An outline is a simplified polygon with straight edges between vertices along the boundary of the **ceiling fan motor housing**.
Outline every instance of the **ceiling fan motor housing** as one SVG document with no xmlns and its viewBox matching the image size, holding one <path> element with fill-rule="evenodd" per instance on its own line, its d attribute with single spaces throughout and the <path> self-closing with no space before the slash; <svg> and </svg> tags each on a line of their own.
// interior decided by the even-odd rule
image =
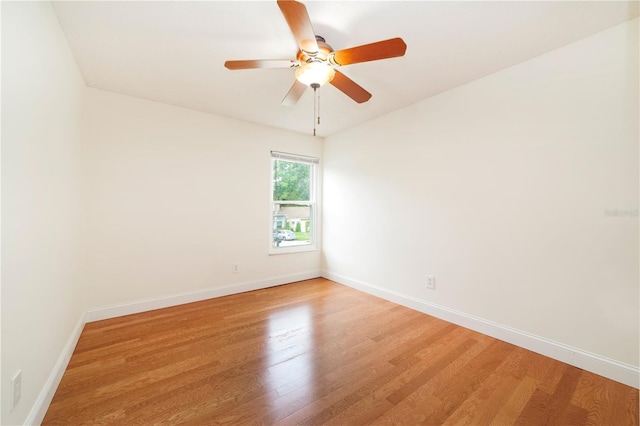
<svg viewBox="0 0 640 426">
<path fill-rule="evenodd" d="M 301 64 L 309 62 L 316 60 L 327 61 L 331 53 L 333 53 L 333 48 L 329 45 L 328 45 L 323 37 L 316 35 L 316 40 L 318 45 L 319 51 L 317 52 L 307 52 L 300 49 L 297 54 L 297 59 Z"/>
</svg>

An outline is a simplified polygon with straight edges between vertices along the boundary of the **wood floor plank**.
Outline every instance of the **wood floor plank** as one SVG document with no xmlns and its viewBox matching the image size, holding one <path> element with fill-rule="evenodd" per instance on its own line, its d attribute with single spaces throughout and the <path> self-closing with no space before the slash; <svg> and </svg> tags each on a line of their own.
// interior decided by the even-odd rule
<svg viewBox="0 0 640 426">
<path fill-rule="evenodd" d="M 515 424 L 522 411 L 527 404 L 531 397 L 537 389 L 537 383 L 535 379 L 529 376 L 525 376 L 514 386 L 512 388 L 510 396 L 504 400 L 498 412 L 494 418 L 490 423 L 492 425 L 511 425 Z"/>
<path fill-rule="evenodd" d="M 154 424 L 230 424 L 329 425 L 394 424 L 511 425 L 515 424 L 638 425 L 638 390 L 378 298 L 323 279 L 317 279 L 86 324 L 73 355 L 42 424 L 51 425 L 115 424 L 119 425 Z"/>
<path fill-rule="evenodd" d="M 434 393 L 442 403 L 427 417 L 427 422 L 443 424 L 451 414 L 467 399 L 474 393 L 477 389 L 500 365 L 504 360 L 516 347 L 497 340 L 479 354 L 466 365 L 463 368 L 457 376 L 439 389 Z"/>
<path fill-rule="evenodd" d="M 460 329 L 445 327 L 439 332 L 429 336 L 424 341 L 429 346 L 430 352 L 424 355 L 429 359 L 429 368 L 425 366 L 418 354 L 412 358 L 403 357 L 401 361 L 394 357 L 395 368 L 391 373 L 370 379 L 368 384 L 363 387 L 358 385 L 356 390 L 343 397 L 327 409 L 314 415 L 310 420 L 310 424 L 317 424 L 324 423 L 328 417 L 335 417 L 354 406 L 358 405 L 361 400 L 374 396 L 370 403 L 379 408 L 382 406 L 377 402 L 384 398 L 395 406 L 394 398 L 399 398 L 408 393 L 408 389 L 412 389 L 425 383 L 427 378 L 441 371 L 438 367 L 442 361 L 446 362 L 448 346 L 446 342 L 450 343 L 454 340 L 447 340 L 441 331 L 447 331 L 447 334 L 453 334 Z M 453 350 L 464 351 L 476 343 L 466 335 L 458 335 L 465 338 L 459 340 L 459 345 Z M 399 386 L 391 393 L 383 393 L 394 389 L 384 385 L 395 381 Z M 417 381 L 415 376 L 421 377 L 423 381 Z M 433 340 L 436 335 L 441 338 Z"/>
<path fill-rule="evenodd" d="M 488 425 L 495 417 L 504 403 L 518 383 L 526 370 L 526 365 L 522 362 L 526 353 L 525 349 L 516 348 L 492 374 L 484 381 L 477 388 L 469 397 L 465 399 L 459 407 L 446 419 L 445 424 L 458 425 Z"/>
<path fill-rule="evenodd" d="M 406 398 L 400 401 L 394 408 L 383 414 L 379 420 L 380 424 L 412 424 L 425 422 L 427 417 L 433 413 L 443 402 L 433 393 L 457 377 L 459 370 L 489 346 L 494 341 L 491 339 L 478 338 L 479 342 L 470 348 L 457 358 L 450 360 L 450 363 L 443 368 Z M 461 337 L 468 340 L 479 335 L 463 328 L 464 333 Z M 425 368 L 418 363 L 417 368 Z M 451 346 L 456 344 L 452 341 Z"/>
</svg>

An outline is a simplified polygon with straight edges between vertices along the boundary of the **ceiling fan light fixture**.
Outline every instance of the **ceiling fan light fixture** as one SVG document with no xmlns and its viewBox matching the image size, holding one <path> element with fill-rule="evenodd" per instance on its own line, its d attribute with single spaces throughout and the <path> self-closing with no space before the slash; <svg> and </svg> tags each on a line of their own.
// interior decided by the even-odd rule
<svg viewBox="0 0 640 426">
<path fill-rule="evenodd" d="M 335 75 L 335 71 L 328 63 L 320 61 L 311 61 L 302 65 L 296 69 L 295 76 L 298 81 L 310 87 L 316 86 L 317 87 L 321 86 L 331 81 Z"/>
</svg>

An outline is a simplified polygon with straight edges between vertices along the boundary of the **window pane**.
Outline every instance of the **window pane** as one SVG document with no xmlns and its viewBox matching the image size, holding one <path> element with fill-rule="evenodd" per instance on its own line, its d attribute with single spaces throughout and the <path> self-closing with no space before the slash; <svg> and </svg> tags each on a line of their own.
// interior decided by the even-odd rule
<svg viewBox="0 0 640 426">
<path fill-rule="evenodd" d="M 317 249 L 316 244 L 316 226 L 314 214 L 315 210 L 316 194 L 315 180 L 319 159 L 295 154 L 271 151 L 271 179 L 272 183 L 271 206 L 272 221 L 270 254 L 290 253 Z"/>
<path fill-rule="evenodd" d="M 311 244 L 311 227 L 313 210 L 311 205 L 289 204 L 282 204 L 274 203 L 273 226 L 273 247 L 282 247 L 297 246 Z"/>
<path fill-rule="evenodd" d="M 273 201 L 310 201 L 310 192 L 311 164 L 300 163 L 277 159 L 273 159 Z"/>
</svg>

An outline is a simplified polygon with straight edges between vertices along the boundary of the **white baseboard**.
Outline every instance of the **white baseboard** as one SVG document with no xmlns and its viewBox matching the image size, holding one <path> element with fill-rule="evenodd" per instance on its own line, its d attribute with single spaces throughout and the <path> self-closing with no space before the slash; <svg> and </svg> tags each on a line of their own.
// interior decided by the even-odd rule
<svg viewBox="0 0 640 426">
<path fill-rule="evenodd" d="M 591 372 L 635 388 L 639 388 L 640 376 L 640 368 L 579 349 L 525 332 L 441 306 L 430 302 L 370 284 L 328 271 L 323 271 L 321 276 L 336 282 L 376 296 L 458 325 L 535 352 Z"/>
<path fill-rule="evenodd" d="M 25 425 L 40 425 L 45 417 L 47 411 L 70 360 L 79 339 L 85 323 L 85 314 L 83 313 L 80 317 L 61 353 L 48 378 L 30 410 L 25 421 Z"/>
<path fill-rule="evenodd" d="M 321 270 L 314 270 L 306 272 L 282 276 L 269 279 L 235 284 L 231 285 L 153 298 L 101 307 L 88 310 L 85 317 L 86 322 L 91 322 L 158 309 L 219 297 L 266 288 L 295 282 L 310 279 L 321 277 Z"/>
</svg>

